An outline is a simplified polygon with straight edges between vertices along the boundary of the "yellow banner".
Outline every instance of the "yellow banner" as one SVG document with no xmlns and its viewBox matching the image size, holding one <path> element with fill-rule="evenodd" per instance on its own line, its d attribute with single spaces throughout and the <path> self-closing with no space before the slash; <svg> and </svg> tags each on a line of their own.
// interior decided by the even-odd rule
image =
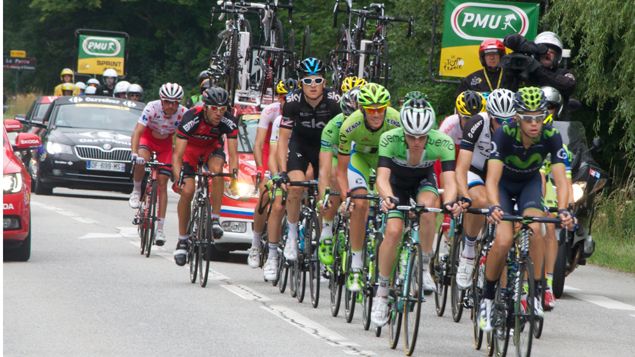
<svg viewBox="0 0 635 357">
<path fill-rule="evenodd" d="M 444 76 L 459 77 L 464 77 L 478 70 L 483 68 L 479 60 L 478 53 L 479 45 L 471 45 L 467 46 L 446 47 L 441 49 L 440 75 Z"/>
<path fill-rule="evenodd" d="M 93 58 L 79 59 L 78 62 L 78 73 L 89 74 L 101 75 L 105 69 L 111 68 L 116 70 L 119 75 L 123 74 L 124 66 L 124 58 L 102 57 L 97 57 Z"/>
</svg>

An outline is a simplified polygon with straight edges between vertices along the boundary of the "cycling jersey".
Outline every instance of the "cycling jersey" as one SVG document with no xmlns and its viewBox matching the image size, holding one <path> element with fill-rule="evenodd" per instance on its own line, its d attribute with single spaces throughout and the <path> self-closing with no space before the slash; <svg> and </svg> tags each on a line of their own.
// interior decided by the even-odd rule
<svg viewBox="0 0 635 357">
<path fill-rule="evenodd" d="M 300 143 L 304 146 L 311 147 L 319 150 L 321 134 L 323 129 L 331 119 L 341 112 L 338 101 L 339 97 L 335 92 L 329 89 L 325 89 L 322 99 L 314 109 L 306 100 L 300 88 L 288 96 L 282 114 L 282 120 L 279 127 L 292 130 L 291 140 Z"/>
<path fill-rule="evenodd" d="M 196 106 L 189 110 L 184 114 L 183 119 L 177 130 L 177 137 L 188 140 L 188 146 L 212 146 L 219 143 L 222 148 L 223 139 L 223 135 L 229 138 L 237 139 L 238 127 L 235 119 L 227 110 L 219 123 L 216 127 L 210 125 L 204 118 L 203 106 Z"/>
<path fill-rule="evenodd" d="M 279 129 L 282 118 L 282 116 L 278 115 L 275 119 L 272 125 L 272 129 L 270 139 L 270 144 L 277 144 L 279 136 Z"/>
<path fill-rule="evenodd" d="M 491 149 L 491 141 L 492 135 L 490 119 L 488 113 L 479 113 L 471 118 L 465 125 L 463 131 L 460 147 L 461 149 L 473 152 L 472 160 L 470 170 L 483 178 L 486 174 L 486 163 L 490 155 Z"/>
<path fill-rule="evenodd" d="M 544 175 L 546 182 L 545 187 L 546 191 L 543 194 L 543 204 L 547 207 L 557 207 L 557 196 L 556 191 L 554 187 L 555 183 L 553 180 L 551 173 L 551 159 L 550 155 L 548 155 L 543 165 L 540 169 L 540 173 Z M 562 145 L 568 157 L 564 161 L 566 173 L 566 178 L 571 179 L 572 177 L 571 168 L 571 164 L 573 157 L 572 153 L 568 148 L 566 144 Z"/>
<path fill-rule="evenodd" d="M 456 113 L 445 118 L 441 124 L 438 130 L 443 133 L 451 137 L 454 142 L 456 146 L 460 145 L 463 132 L 463 130 L 460 124 L 460 116 Z"/>
<path fill-rule="evenodd" d="M 147 103 L 141 115 L 138 120 L 138 123 L 162 135 L 168 135 L 174 133 L 182 120 L 187 109 L 183 106 L 179 105 L 175 113 L 168 117 L 163 110 L 161 100 L 156 100 Z"/>
<path fill-rule="evenodd" d="M 275 120 L 280 114 L 281 106 L 280 102 L 276 101 L 264 107 L 260 115 L 258 123 L 258 128 L 265 129 L 267 130 L 264 143 L 262 152 L 263 162 L 263 168 L 265 171 L 268 170 L 268 161 L 270 150 L 270 144 L 272 132 L 273 124 Z"/>
<path fill-rule="evenodd" d="M 328 122 L 326 126 L 322 132 L 321 139 L 321 145 L 320 152 L 331 152 L 336 155 L 339 144 L 339 137 L 340 129 L 343 123 L 346 118 L 344 114 L 340 113 Z"/>
<path fill-rule="evenodd" d="M 494 134 L 492 142 L 492 150 L 490 155 L 490 159 L 503 162 L 504 167 L 502 176 L 519 181 L 525 181 L 529 177 L 533 177 L 539 170 L 548 154 L 551 154 L 552 164 L 563 164 L 567 156 L 563 147 L 561 135 L 558 130 L 549 125 L 545 125 L 539 138 L 528 148 L 524 147 L 521 140 L 521 135 L 519 124 L 515 122 L 514 123 L 500 127 Z"/>
</svg>

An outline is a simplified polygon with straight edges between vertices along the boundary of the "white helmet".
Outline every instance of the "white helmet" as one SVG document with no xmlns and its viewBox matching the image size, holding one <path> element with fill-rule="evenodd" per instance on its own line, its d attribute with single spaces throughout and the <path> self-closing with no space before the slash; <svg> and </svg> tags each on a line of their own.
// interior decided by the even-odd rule
<svg viewBox="0 0 635 357">
<path fill-rule="evenodd" d="M 87 82 L 88 85 L 94 84 L 98 86 L 100 85 L 99 79 L 98 81 L 96 78 L 90 78 Z"/>
<path fill-rule="evenodd" d="M 546 32 L 542 32 L 535 37 L 534 43 L 538 44 L 542 44 L 550 46 L 557 47 L 562 53 L 563 46 L 562 42 L 559 37 L 558 35 L 553 32 L 549 31 L 544 31 Z"/>
<path fill-rule="evenodd" d="M 120 81 L 115 85 L 113 93 L 115 95 L 123 93 L 127 93 L 130 83 L 127 81 Z"/>
<path fill-rule="evenodd" d="M 159 95 L 162 100 L 181 101 L 183 97 L 183 90 L 181 86 L 176 83 L 169 83 L 169 82 L 162 85 L 159 91 Z"/>
<path fill-rule="evenodd" d="M 114 69 L 109 68 L 109 69 L 104 70 L 102 77 L 112 77 L 117 78 L 118 76 L 117 71 Z"/>
<path fill-rule="evenodd" d="M 422 136 L 427 135 L 434 125 L 436 119 L 434 110 L 426 100 L 422 99 L 412 99 L 403 106 L 400 112 L 401 124 L 406 134 L 419 137 Z"/>
<path fill-rule="evenodd" d="M 511 118 L 515 116 L 516 112 L 514 105 L 514 94 L 511 90 L 500 88 L 496 89 L 490 93 L 487 99 L 486 108 L 487 113 L 491 116 L 503 119 L 507 119 Z"/>
<path fill-rule="evenodd" d="M 128 88 L 127 94 L 129 95 L 132 94 L 138 94 L 142 95 L 143 93 L 143 89 L 139 84 L 133 83 L 135 84 L 131 84 Z"/>
<path fill-rule="evenodd" d="M 83 82 L 79 81 L 75 83 L 75 87 L 81 90 L 85 90 L 86 88 L 86 84 Z"/>
<path fill-rule="evenodd" d="M 85 91 L 85 94 L 88 95 L 94 95 L 96 94 L 97 88 L 92 86 L 88 86 Z"/>
</svg>

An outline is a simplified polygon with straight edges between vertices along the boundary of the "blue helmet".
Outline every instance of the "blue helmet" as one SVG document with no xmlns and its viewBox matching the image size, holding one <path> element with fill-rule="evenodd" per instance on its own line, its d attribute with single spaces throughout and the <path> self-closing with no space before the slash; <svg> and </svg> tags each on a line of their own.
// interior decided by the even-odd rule
<svg viewBox="0 0 635 357">
<path fill-rule="evenodd" d="M 298 70 L 300 78 L 313 75 L 323 75 L 325 71 L 325 68 L 322 61 L 317 58 L 313 57 L 308 57 L 300 62 L 298 66 Z"/>
</svg>

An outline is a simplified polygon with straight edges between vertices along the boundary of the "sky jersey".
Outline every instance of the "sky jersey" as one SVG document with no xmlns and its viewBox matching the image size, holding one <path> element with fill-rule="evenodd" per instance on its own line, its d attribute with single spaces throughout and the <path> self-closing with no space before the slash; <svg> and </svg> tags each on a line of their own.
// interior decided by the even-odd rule
<svg viewBox="0 0 635 357">
<path fill-rule="evenodd" d="M 480 177 L 485 177 L 486 167 L 486 163 L 490 156 L 491 150 L 492 133 L 490 119 L 488 113 L 479 113 L 474 116 L 465 124 L 460 145 L 460 149 L 473 152 L 472 160 L 470 168 L 470 171 L 477 173 Z"/>
<path fill-rule="evenodd" d="M 182 121 L 177 131 L 177 137 L 188 140 L 188 145 L 201 146 L 213 145 L 216 143 L 223 143 L 223 134 L 228 138 L 237 138 L 238 132 L 238 127 L 234 118 L 230 113 L 226 111 L 218 126 L 214 127 L 207 123 L 204 118 L 204 113 L 203 106 L 197 106 L 192 108 L 185 113 Z"/>
<path fill-rule="evenodd" d="M 292 94 L 287 96 L 287 101 L 284 106 L 280 128 L 288 129 L 292 130 L 291 139 L 308 147 L 319 148 L 322 130 L 331 119 L 341 112 L 339 104 L 339 95 L 335 92 L 327 88 L 324 92 L 322 99 L 314 109 L 306 100 L 301 89 L 296 90 Z"/>
<path fill-rule="evenodd" d="M 521 142 L 521 133 L 517 122 L 512 124 L 503 126 L 496 130 L 493 137 L 492 151 L 490 155 L 490 160 L 497 160 L 503 162 L 504 167 L 503 172 L 503 177 L 515 180 L 522 181 L 536 174 L 542 166 L 548 154 L 551 154 L 551 164 L 564 164 L 567 157 L 566 150 L 564 149 L 561 136 L 558 130 L 550 125 L 545 125 L 540 136 L 530 147 L 526 149 Z"/>
<path fill-rule="evenodd" d="M 138 120 L 138 123 L 162 135 L 169 135 L 174 133 L 182 120 L 187 110 L 187 108 L 179 104 L 177 111 L 171 116 L 166 115 L 162 108 L 161 100 L 156 100 L 147 103 L 141 115 Z"/>
<path fill-rule="evenodd" d="M 321 145 L 320 152 L 331 152 L 336 156 L 339 144 L 339 135 L 340 129 L 343 123 L 346 118 L 344 114 L 340 113 L 328 122 L 325 128 L 323 129 L 321 137 Z"/>
</svg>

